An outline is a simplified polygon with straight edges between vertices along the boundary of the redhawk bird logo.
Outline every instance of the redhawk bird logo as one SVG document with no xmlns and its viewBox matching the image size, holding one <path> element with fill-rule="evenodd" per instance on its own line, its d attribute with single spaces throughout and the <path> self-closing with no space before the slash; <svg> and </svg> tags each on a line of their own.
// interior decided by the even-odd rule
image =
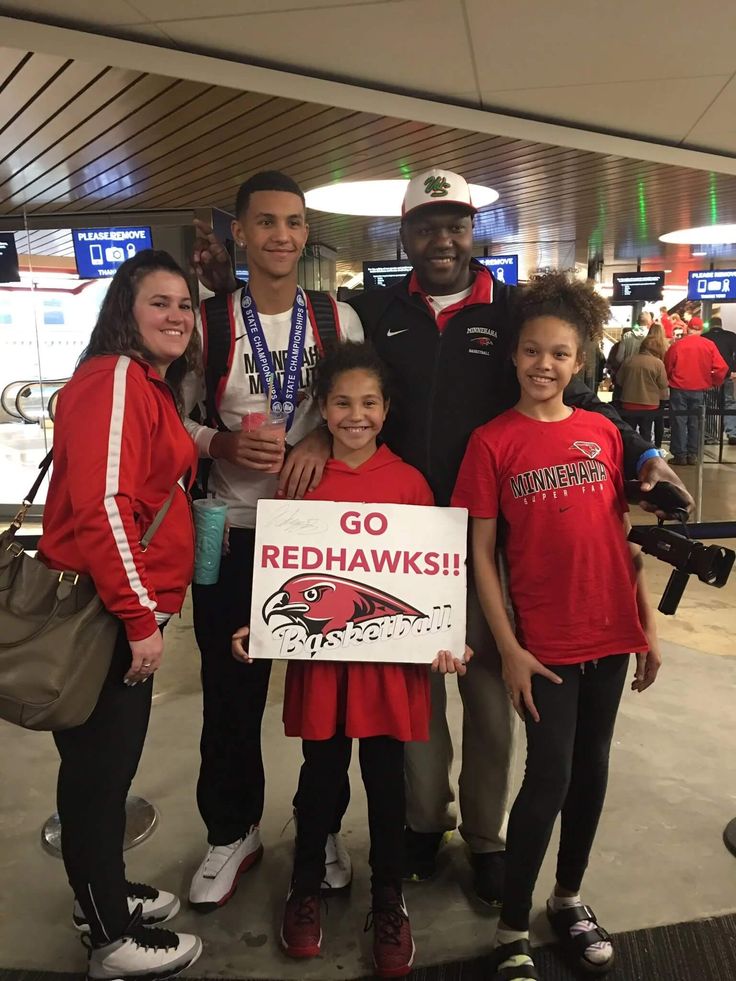
<svg viewBox="0 0 736 981">
<path fill-rule="evenodd" d="M 601 450 L 600 446 L 594 442 L 582 441 L 577 441 L 572 444 L 571 449 L 577 449 L 591 459 L 595 459 L 600 454 Z"/>
<path fill-rule="evenodd" d="M 358 624 L 368 620 L 375 620 L 398 615 L 422 618 L 425 614 L 396 597 L 382 591 L 353 580 L 328 575 L 302 574 L 294 577 L 284 583 L 281 589 L 270 596 L 263 606 L 262 614 L 265 622 L 277 615 L 303 627 L 310 636 L 321 634 L 326 637 L 332 631 L 345 629 L 348 623 Z"/>
</svg>

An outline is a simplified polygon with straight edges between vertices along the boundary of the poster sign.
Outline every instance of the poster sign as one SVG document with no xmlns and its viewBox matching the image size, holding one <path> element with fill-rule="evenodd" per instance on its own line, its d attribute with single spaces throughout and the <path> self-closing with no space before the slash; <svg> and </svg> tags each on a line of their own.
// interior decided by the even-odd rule
<svg viewBox="0 0 736 981">
<path fill-rule="evenodd" d="M 79 277 L 83 279 L 90 279 L 112 277 L 123 262 L 138 252 L 152 247 L 151 227 L 123 227 L 80 229 L 72 229 L 75 256 Z"/>
<path fill-rule="evenodd" d="M 703 300 L 736 301 L 736 269 L 722 270 L 690 271 L 688 275 L 688 300 Z"/>
<path fill-rule="evenodd" d="M 466 509 L 346 503 L 262 500 L 258 502 L 249 652 L 253 658 L 430 663 L 440 650 L 451 650 L 458 658 L 464 653 L 465 633 L 467 513 Z"/>
</svg>

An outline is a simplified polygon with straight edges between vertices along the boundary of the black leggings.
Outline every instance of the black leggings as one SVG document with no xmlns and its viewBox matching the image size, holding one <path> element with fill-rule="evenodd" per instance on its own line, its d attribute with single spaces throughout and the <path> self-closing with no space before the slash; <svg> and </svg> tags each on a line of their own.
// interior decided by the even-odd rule
<svg viewBox="0 0 736 981">
<path fill-rule="evenodd" d="M 296 800 L 297 832 L 292 886 L 296 895 L 314 895 L 319 893 L 325 870 L 325 846 L 328 834 L 332 831 L 335 813 L 339 813 L 343 804 L 353 740 L 345 736 L 343 728 L 328 740 L 302 740 L 304 762 L 301 769 Z M 403 833 L 405 816 L 404 763 L 404 743 L 387 736 L 360 738 L 359 755 L 362 775 L 367 797 L 370 838 L 370 861 L 373 887 L 392 886 L 400 890 L 403 868 Z"/>
<path fill-rule="evenodd" d="M 506 882 L 501 919 L 511 930 L 528 930 L 532 895 L 557 816 L 562 810 L 561 833 L 557 864 L 557 882 L 565 889 L 578 892 L 587 866 L 606 792 L 610 747 L 617 713 L 626 677 L 629 658 L 628 654 L 610 656 L 582 665 L 555 666 L 551 669 L 563 679 L 563 684 L 557 685 L 538 675 L 532 680 L 533 696 L 540 718 L 539 724 L 526 715 L 527 757 L 524 779 L 509 818 L 506 854 Z"/>
<path fill-rule="evenodd" d="M 128 907 L 123 848 L 126 797 L 140 760 L 149 720 L 153 680 L 126 687 L 122 681 L 131 663 L 130 647 L 121 628 L 109 671 L 93 713 L 83 725 L 54 733 L 54 739 L 61 758 L 57 790 L 57 807 L 61 822 L 62 854 L 69 882 L 90 925 L 93 943 L 105 944 L 121 936 L 130 919 Z"/>
</svg>

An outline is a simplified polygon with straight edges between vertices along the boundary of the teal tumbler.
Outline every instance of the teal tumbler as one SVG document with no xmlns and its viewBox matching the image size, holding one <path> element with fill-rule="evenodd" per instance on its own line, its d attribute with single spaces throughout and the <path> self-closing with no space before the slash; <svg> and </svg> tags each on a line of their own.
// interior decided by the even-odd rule
<svg viewBox="0 0 736 981">
<path fill-rule="evenodd" d="M 214 498 L 207 498 L 193 501 L 193 509 L 195 532 L 195 557 L 193 582 L 200 585 L 210 585 L 218 582 L 227 509 L 225 502 Z"/>
</svg>

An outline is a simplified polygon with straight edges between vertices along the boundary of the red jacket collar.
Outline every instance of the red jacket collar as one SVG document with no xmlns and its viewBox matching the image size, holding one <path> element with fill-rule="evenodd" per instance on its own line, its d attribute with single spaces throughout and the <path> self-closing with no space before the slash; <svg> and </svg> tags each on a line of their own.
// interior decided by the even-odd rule
<svg viewBox="0 0 736 981">
<path fill-rule="evenodd" d="M 493 279 L 488 269 L 472 260 L 470 265 L 472 270 L 475 274 L 469 296 L 451 308 L 453 310 L 467 305 L 491 303 L 493 298 Z M 412 271 L 409 282 L 408 290 L 410 294 L 420 295 L 425 301 L 428 295 L 420 285 L 416 273 Z"/>
</svg>

